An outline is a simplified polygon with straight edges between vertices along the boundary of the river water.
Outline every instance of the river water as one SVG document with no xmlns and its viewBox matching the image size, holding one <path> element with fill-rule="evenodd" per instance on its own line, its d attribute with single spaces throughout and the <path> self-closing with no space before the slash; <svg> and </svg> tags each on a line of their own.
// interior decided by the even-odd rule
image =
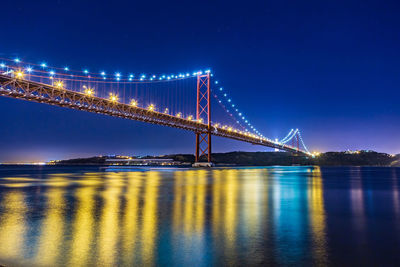
<svg viewBox="0 0 400 267">
<path fill-rule="evenodd" d="M 121 171 L 112 169 L 105 171 L 95 167 L 30 167 L 0 166 L 0 265 L 21 266 L 110 266 L 123 265 L 193 266 L 318 265 L 397 265 L 400 261 L 400 168 L 350 167 L 346 168 L 292 167 L 262 167 L 195 169 L 168 169 L 146 168 Z"/>
</svg>

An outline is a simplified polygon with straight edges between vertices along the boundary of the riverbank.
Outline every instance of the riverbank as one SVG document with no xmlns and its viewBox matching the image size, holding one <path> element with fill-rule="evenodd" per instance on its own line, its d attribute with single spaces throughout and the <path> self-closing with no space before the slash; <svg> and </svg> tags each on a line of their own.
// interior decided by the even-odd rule
<svg viewBox="0 0 400 267">
<path fill-rule="evenodd" d="M 212 153 L 212 162 L 218 165 L 225 164 L 225 165 L 248 166 L 268 166 L 279 165 L 283 166 L 300 165 L 333 166 L 387 166 L 400 167 L 400 154 L 394 155 L 372 151 L 338 152 L 330 152 L 322 153 L 315 157 L 298 156 L 285 152 L 239 152 L 217 153 Z M 119 156 L 98 156 L 87 158 L 82 158 L 54 161 L 48 163 L 54 165 L 139 165 L 138 162 L 142 165 L 153 165 L 145 163 L 155 159 L 164 161 L 159 161 L 163 164 L 169 160 L 173 161 L 176 166 L 192 164 L 196 160 L 193 154 L 174 154 L 172 155 L 137 157 Z M 117 164 L 109 164 L 110 159 L 116 159 L 120 160 Z M 130 163 L 133 160 L 137 162 L 134 164 Z M 126 161 L 121 161 L 121 159 L 126 159 Z"/>
</svg>

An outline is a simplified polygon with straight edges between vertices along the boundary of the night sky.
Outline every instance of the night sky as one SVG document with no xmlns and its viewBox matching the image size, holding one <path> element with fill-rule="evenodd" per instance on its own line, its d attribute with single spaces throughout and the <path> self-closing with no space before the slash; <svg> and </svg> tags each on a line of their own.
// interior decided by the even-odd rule
<svg viewBox="0 0 400 267">
<path fill-rule="evenodd" d="M 270 138 L 281 138 L 292 128 L 300 128 L 304 140 L 311 150 L 332 151 L 366 149 L 399 154 L 400 112 L 400 3 L 396 1 L 180 1 L 60 1 L 2 1 L 1 23 L 0 56 L 9 58 L 18 57 L 32 61 L 44 61 L 53 66 L 69 66 L 78 69 L 84 68 L 157 73 L 210 68 L 217 74 L 237 104 L 261 133 Z M 57 159 L 104 154 L 122 154 L 135 155 L 181 153 L 194 153 L 194 133 L 90 113 L 0 97 L 0 161 L 29 161 Z M 241 150 L 265 152 L 266 148 L 229 140 L 214 138 L 214 152 Z"/>
</svg>

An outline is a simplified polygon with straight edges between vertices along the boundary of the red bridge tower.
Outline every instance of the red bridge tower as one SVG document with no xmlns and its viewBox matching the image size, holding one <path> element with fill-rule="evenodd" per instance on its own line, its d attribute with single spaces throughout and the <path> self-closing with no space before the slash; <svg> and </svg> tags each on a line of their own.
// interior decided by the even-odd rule
<svg viewBox="0 0 400 267">
<path fill-rule="evenodd" d="M 210 97 L 210 74 L 209 72 L 205 74 L 199 74 L 197 77 L 197 93 L 196 116 L 196 120 L 204 123 L 208 125 L 208 129 L 207 132 L 196 132 L 196 148 L 195 161 L 199 162 L 201 157 L 204 155 L 207 157 L 207 161 L 211 164 L 211 120 Z"/>
</svg>

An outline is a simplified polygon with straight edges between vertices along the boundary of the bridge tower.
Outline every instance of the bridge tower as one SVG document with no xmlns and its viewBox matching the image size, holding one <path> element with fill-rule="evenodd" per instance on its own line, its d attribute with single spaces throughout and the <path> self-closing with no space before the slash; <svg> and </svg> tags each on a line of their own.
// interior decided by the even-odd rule
<svg viewBox="0 0 400 267">
<path fill-rule="evenodd" d="M 296 133 L 292 139 L 292 147 L 297 149 L 298 152 L 300 150 L 299 137 L 299 133 Z"/>
<path fill-rule="evenodd" d="M 205 155 L 207 158 L 207 162 L 211 164 L 211 119 L 210 96 L 210 84 L 211 86 L 210 77 L 210 72 L 205 74 L 199 74 L 197 77 L 197 92 L 196 115 L 196 120 L 204 123 L 208 125 L 207 132 L 196 132 L 196 148 L 195 161 L 199 162 L 201 157 Z"/>
</svg>

